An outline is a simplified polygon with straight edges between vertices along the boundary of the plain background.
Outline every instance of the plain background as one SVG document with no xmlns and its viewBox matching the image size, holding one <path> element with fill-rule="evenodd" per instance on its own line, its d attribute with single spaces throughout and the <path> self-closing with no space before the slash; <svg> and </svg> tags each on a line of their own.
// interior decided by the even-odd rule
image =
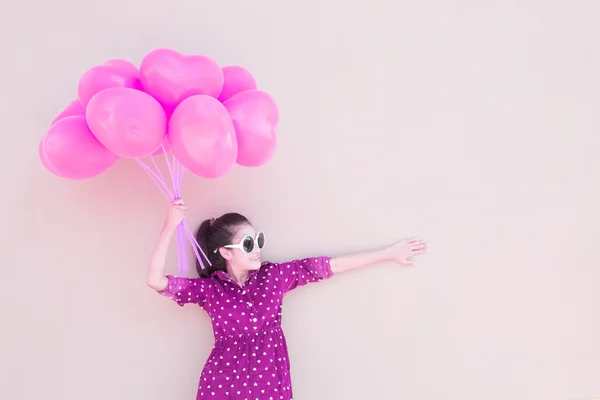
<svg viewBox="0 0 600 400">
<path fill-rule="evenodd" d="M 181 308 L 145 286 L 146 263 L 166 212 L 166 202 L 144 173 L 133 161 L 121 161 L 95 180 L 78 182 L 59 179 L 44 170 L 37 157 L 37 144 L 53 118 L 76 94 L 77 79 L 86 69 L 115 57 L 139 63 L 146 52 L 158 47 L 209 55 L 222 64 L 248 67 L 281 107 L 278 151 L 268 166 L 257 169 L 236 168 L 223 179 L 205 180 L 188 174 L 183 188 L 191 226 L 227 211 L 243 212 L 270 237 L 264 258 L 279 260 L 321 254 L 335 255 L 377 248 L 415 234 L 430 241 L 430 253 L 412 270 L 384 263 L 297 290 L 286 299 L 284 317 L 297 399 L 556 400 L 600 397 L 600 271 L 596 248 L 599 236 L 600 54 L 598 48 L 600 4 L 595 0 L 443 1 L 297 1 L 111 0 L 95 1 L 1 0 L 0 108 L 2 129 L 1 334 L 0 381 L 3 399 L 194 399 L 199 373 L 214 341 L 207 316 L 195 306 Z M 175 256 L 171 252 L 169 273 L 176 272 Z"/>
</svg>

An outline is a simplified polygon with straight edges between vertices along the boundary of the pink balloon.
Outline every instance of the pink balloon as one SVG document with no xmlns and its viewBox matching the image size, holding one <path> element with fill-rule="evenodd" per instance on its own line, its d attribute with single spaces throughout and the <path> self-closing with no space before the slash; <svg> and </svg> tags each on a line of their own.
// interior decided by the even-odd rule
<svg viewBox="0 0 600 400">
<path fill-rule="evenodd" d="M 200 55 L 193 55 L 187 56 L 170 49 L 156 49 L 147 54 L 140 65 L 140 78 L 144 90 L 158 100 L 165 108 L 169 115 L 179 103 L 190 96 L 202 94 L 217 98 L 222 90 L 224 79 L 222 70 L 216 62 L 208 57 Z"/>
<path fill-rule="evenodd" d="M 256 90 L 239 93 L 223 103 L 232 118 L 235 127 L 238 144 L 238 151 L 237 164 L 248 167 L 262 166 L 271 159 L 275 151 L 277 142 L 276 133 L 279 120 L 279 109 L 273 98 L 265 92 Z"/>
<path fill-rule="evenodd" d="M 85 111 L 78 99 L 74 99 L 60 114 L 58 114 L 52 122 L 52 124 L 66 117 L 71 116 L 85 116 Z"/>
<path fill-rule="evenodd" d="M 160 147 L 152 154 L 153 156 L 162 155 L 166 153 L 170 152 L 171 147 L 167 136 Z M 164 147 L 164 152 L 163 150 Z"/>
<path fill-rule="evenodd" d="M 224 80 L 224 85 L 220 95 L 219 96 L 219 101 L 223 102 L 235 95 L 244 91 L 253 90 L 257 90 L 257 82 L 251 73 L 243 67 L 237 66 L 228 66 L 223 68 Z"/>
<path fill-rule="evenodd" d="M 43 136 L 39 143 L 38 150 L 38 155 L 43 166 L 50 172 L 56 175 L 59 175 L 47 159 L 47 157 L 45 147 L 45 140 L 46 136 Z"/>
<path fill-rule="evenodd" d="M 104 89 L 118 87 L 132 88 L 141 90 L 141 84 L 137 73 L 125 64 L 117 62 L 117 64 L 105 64 L 96 66 L 86 71 L 79 80 L 77 89 L 80 102 L 83 107 L 86 108 L 91 98 L 96 94 Z"/>
<path fill-rule="evenodd" d="M 38 151 L 42 163 L 48 171 L 62 178 L 77 180 L 88 179 L 96 176 L 103 172 L 116 162 L 119 157 L 111 152 L 99 142 L 88 128 L 85 117 L 81 116 L 69 116 L 54 123 L 41 140 Z"/>
<path fill-rule="evenodd" d="M 137 67 L 132 63 L 126 60 L 120 59 L 112 59 L 105 62 L 104 65 L 108 65 L 111 66 L 116 67 L 122 71 L 127 72 L 134 76 L 139 76 L 139 71 Z"/>
<path fill-rule="evenodd" d="M 234 127 L 231 118 L 222 104 L 214 98 L 206 95 L 195 95 L 186 99 L 175 109 L 169 122 L 169 131 L 168 135 L 173 155 L 180 161 L 182 165 L 194 174 L 207 178 L 217 178 L 227 173 L 234 166 L 237 155 L 237 144 Z"/>
<path fill-rule="evenodd" d="M 129 88 L 110 88 L 100 92 L 91 99 L 86 110 L 86 117 L 91 130 L 101 143 L 117 155 L 127 158 L 139 158 L 147 156 L 155 152 L 165 140 L 167 123 L 165 112 L 159 103 L 151 96 L 141 91 Z"/>
</svg>

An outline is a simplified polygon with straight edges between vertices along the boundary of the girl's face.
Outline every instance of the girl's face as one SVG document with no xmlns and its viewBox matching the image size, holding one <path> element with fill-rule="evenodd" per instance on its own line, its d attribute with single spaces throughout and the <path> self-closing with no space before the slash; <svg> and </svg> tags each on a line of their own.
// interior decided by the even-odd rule
<svg viewBox="0 0 600 400">
<path fill-rule="evenodd" d="M 261 265 L 261 260 L 260 256 L 261 250 L 256 240 L 257 238 L 257 233 L 253 227 L 248 224 L 244 224 L 235 228 L 235 232 L 230 244 L 244 246 L 244 241 L 247 249 L 250 241 L 251 241 L 252 251 L 247 254 L 241 247 L 233 248 L 222 247 L 220 251 L 223 256 L 227 261 L 229 265 L 234 271 L 239 272 L 258 270 Z M 262 245 L 264 242 L 264 234 L 261 240 Z M 247 238 L 248 235 L 251 239 Z"/>
</svg>

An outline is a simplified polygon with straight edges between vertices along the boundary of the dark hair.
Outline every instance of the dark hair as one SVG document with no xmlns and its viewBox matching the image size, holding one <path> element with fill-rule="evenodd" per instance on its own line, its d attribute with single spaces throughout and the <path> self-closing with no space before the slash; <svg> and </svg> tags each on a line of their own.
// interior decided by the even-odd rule
<svg viewBox="0 0 600 400">
<path fill-rule="evenodd" d="M 234 229 L 241 225 L 250 224 L 249 220 L 245 217 L 237 213 L 227 213 L 216 219 L 209 219 L 204 221 L 198 228 L 196 234 L 196 239 L 212 265 L 212 266 L 207 263 L 205 258 L 203 258 L 204 270 L 196 259 L 196 268 L 200 277 L 210 277 L 213 272 L 218 271 L 227 271 L 226 261 L 222 256 L 220 252 L 215 250 L 223 246 L 230 244 L 235 233 Z"/>
</svg>

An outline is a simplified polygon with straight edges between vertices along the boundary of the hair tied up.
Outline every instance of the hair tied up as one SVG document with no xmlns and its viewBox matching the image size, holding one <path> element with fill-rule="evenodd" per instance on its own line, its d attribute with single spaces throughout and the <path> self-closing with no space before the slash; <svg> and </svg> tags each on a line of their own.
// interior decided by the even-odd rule
<svg viewBox="0 0 600 400">
<path fill-rule="evenodd" d="M 230 244 L 235 232 L 235 228 L 244 224 L 250 224 L 247 218 L 237 213 L 228 213 L 216 218 L 205 219 L 196 231 L 196 239 L 203 252 L 209 258 L 210 264 L 203 269 L 198 260 L 196 260 L 196 266 L 199 276 L 207 278 L 215 271 L 227 271 L 226 261 L 217 250 L 221 247 Z"/>
</svg>

